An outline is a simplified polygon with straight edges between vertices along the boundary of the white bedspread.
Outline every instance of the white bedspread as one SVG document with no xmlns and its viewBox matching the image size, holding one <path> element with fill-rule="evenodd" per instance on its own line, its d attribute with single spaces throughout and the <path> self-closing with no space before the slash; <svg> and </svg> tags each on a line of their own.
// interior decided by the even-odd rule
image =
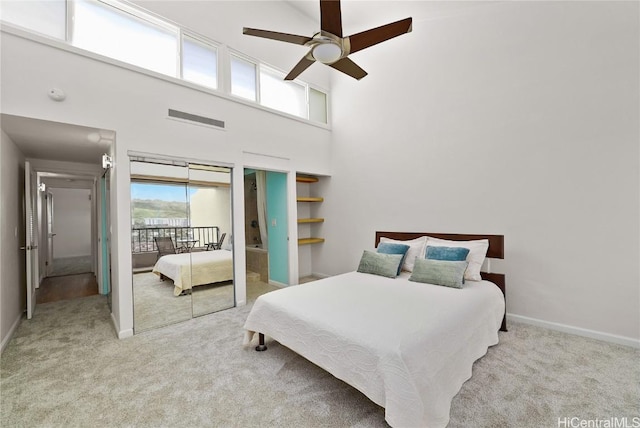
<svg viewBox="0 0 640 428">
<path fill-rule="evenodd" d="M 444 427 L 448 424 L 451 401 L 464 382 L 471 377 L 473 362 L 485 354 L 489 346 L 498 344 L 498 333 L 505 310 L 504 298 L 498 287 L 488 281 L 474 282 L 468 280 L 462 290 L 407 281 L 407 274 L 395 279 L 355 272 L 341 275 L 268 293 L 258 298 L 245 323 L 245 344 L 251 341 L 256 332 L 264 333 L 362 392 L 374 402 L 385 408 L 385 419 L 392 426 Z"/>
<path fill-rule="evenodd" d="M 178 296 L 184 290 L 190 289 L 194 286 L 230 280 L 233 279 L 233 269 L 232 252 L 227 250 L 208 251 L 176 254 L 162 256 L 156 263 L 153 269 L 154 274 L 163 275 L 170 278 L 174 281 L 174 295 Z"/>
</svg>

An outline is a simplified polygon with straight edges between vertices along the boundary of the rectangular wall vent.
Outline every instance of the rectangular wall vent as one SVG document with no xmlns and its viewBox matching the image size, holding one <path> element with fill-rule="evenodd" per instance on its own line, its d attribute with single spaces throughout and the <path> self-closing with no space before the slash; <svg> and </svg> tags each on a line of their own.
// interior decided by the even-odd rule
<svg viewBox="0 0 640 428">
<path fill-rule="evenodd" d="M 170 109 L 169 108 L 168 113 L 169 117 L 198 123 L 225 129 L 225 122 L 220 120 L 215 119 L 197 115 L 176 110 Z"/>
</svg>

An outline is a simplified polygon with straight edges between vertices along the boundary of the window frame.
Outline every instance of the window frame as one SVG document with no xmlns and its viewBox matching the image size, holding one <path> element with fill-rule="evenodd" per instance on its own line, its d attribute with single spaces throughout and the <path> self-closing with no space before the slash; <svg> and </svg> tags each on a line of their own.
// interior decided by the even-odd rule
<svg viewBox="0 0 640 428">
<path fill-rule="evenodd" d="M 223 92 L 221 84 L 221 48 L 222 44 L 216 42 L 190 30 L 180 27 L 179 26 L 180 31 L 179 38 L 178 53 L 177 51 L 178 59 L 178 64 L 179 68 L 177 78 L 186 82 L 204 87 L 208 89 Z M 186 37 L 192 39 L 201 44 L 214 48 L 216 52 L 216 89 L 199 83 L 184 79 L 184 67 L 183 48 L 184 38 Z"/>
<path fill-rule="evenodd" d="M 233 49 L 229 48 L 228 51 L 229 58 L 227 70 L 228 70 L 229 82 L 229 95 L 237 99 L 258 104 L 258 105 L 263 106 L 260 102 L 260 62 L 253 58 L 247 55 Z M 255 92 L 256 90 L 256 95 L 255 100 L 251 100 L 232 93 L 232 79 L 233 75 L 231 67 L 231 58 L 235 56 L 237 58 L 250 63 L 254 65 L 254 70 L 256 85 Z"/>
<path fill-rule="evenodd" d="M 261 95 L 260 77 L 262 69 L 264 68 L 284 78 L 286 74 L 283 70 L 268 64 L 262 62 L 250 56 L 236 50 L 229 48 L 227 50 L 229 59 L 227 70 L 229 78 L 229 95 L 236 99 L 257 104 L 261 107 L 272 111 L 276 111 L 281 114 L 305 120 L 311 124 L 330 127 L 330 116 L 329 103 L 330 95 L 329 91 L 317 85 L 297 79 L 291 81 L 305 87 L 306 117 L 298 116 L 266 106 L 262 104 Z M 231 78 L 232 80 L 231 61 L 232 56 L 255 65 L 256 93 L 256 99 L 255 101 L 242 97 L 231 92 Z M 325 113 L 327 120 L 326 122 L 320 122 L 311 119 L 310 92 L 311 89 L 315 90 L 324 94 L 326 99 L 325 106 Z"/>
<path fill-rule="evenodd" d="M 329 109 L 330 104 L 329 99 L 330 95 L 329 92 L 316 85 L 308 84 L 308 89 L 306 94 L 307 98 L 308 120 L 313 123 L 319 124 L 323 124 L 329 126 L 330 116 L 330 107 Z M 326 122 L 319 122 L 311 119 L 311 89 L 324 94 L 325 96 L 325 103 L 324 108 L 325 110 Z"/>
<path fill-rule="evenodd" d="M 264 105 L 260 99 L 260 106 L 273 110 L 280 111 L 286 114 L 304 119 L 309 120 L 309 85 L 305 82 L 298 79 L 294 79 L 289 81 L 287 81 L 301 86 L 304 90 L 306 117 L 296 115 L 288 112 Z M 260 82 L 263 69 L 266 74 L 271 74 L 283 80 L 286 76 L 286 73 L 279 69 L 275 67 L 263 63 L 259 63 L 258 76 Z M 257 94 L 260 95 L 260 92 Z"/>
<path fill-rule="evenodd" d="M 66 42 L 70 45 L 80 49 L 137 67 L 138 67 L 172 77 L 178 77 L 182 67 L 181 44 L 181 39 L 182 27 L 169 20 L 157 15 L 138 6 L 132 5 L 127 2 L 118 0 L 65 0 L 67 4 L 72 6 L 66 9 L 71 12 L 67 16 L 67 33 L 69 38 Z M 74 44 L 75 12 L 77 2 L 84 2 L 101 4 L 105 7 L 113 8 L 116 13 L 122 14 L 129 19 L 141 21 L 147 25 L 152 27 L 156 27 L 159 31 L 170 33 L 175 36 L 176 48 L 173 56 L 177 56 L 176 61 L 175 69 L 172 76 L 134 63 L 80 47 Z"/>
</svg>

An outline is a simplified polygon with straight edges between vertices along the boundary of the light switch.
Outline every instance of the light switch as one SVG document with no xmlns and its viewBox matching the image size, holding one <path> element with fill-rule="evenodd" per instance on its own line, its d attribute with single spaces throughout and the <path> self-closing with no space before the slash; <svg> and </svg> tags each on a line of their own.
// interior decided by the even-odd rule
<svg viewBox="0 0 640 428">
<path fill-rule="evenodd" d="M 276 218 L 273 218 L 271 222 L 272 227 L 276 227 L 277 226 L 277 222 Z"/>
</svg>

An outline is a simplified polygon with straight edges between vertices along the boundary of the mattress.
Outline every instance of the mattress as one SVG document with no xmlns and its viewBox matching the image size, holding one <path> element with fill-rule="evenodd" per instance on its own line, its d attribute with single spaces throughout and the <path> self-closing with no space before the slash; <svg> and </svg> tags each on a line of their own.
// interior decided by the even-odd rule
<svg viewBox="0 0 640 428">
<path fill-rule="evenodd" d="M 212 283 L 231 280 L 233 279 L 233 265 L 232 252 L 227 250 L 215 250 L 213 251 L 206 251 L 166 255 L 161 257 L 156 263 L 153 269 L 154 273 L 165 276 L 172 279 L 174 283 L 174 295 L 179 296 L 184 290 L 188 290 L 195 286 Z"/>
<path fill-rule="evenodd" d="M 385 408 L 385 419 L 391 426 L 415 426 L 444 427 L 448 424 L 451 401 L 464 382 L 471 377 L 473 362 L 485 354 L 489 346 L 498 344 L 498 333 L 505 310 L 504 296 L 495 284 L 485 281 L 467 281 L 462 289 L 457 289 L 408 281 L 406 272 L 396 279 L 356 272 L 352 272 L 271 292 L 257 298 L 245 324 L 245 344 L 250 342 L 256 333 L 262 333 L 274 339 L 359 390 L 374 402 Z"/>
</svg>

